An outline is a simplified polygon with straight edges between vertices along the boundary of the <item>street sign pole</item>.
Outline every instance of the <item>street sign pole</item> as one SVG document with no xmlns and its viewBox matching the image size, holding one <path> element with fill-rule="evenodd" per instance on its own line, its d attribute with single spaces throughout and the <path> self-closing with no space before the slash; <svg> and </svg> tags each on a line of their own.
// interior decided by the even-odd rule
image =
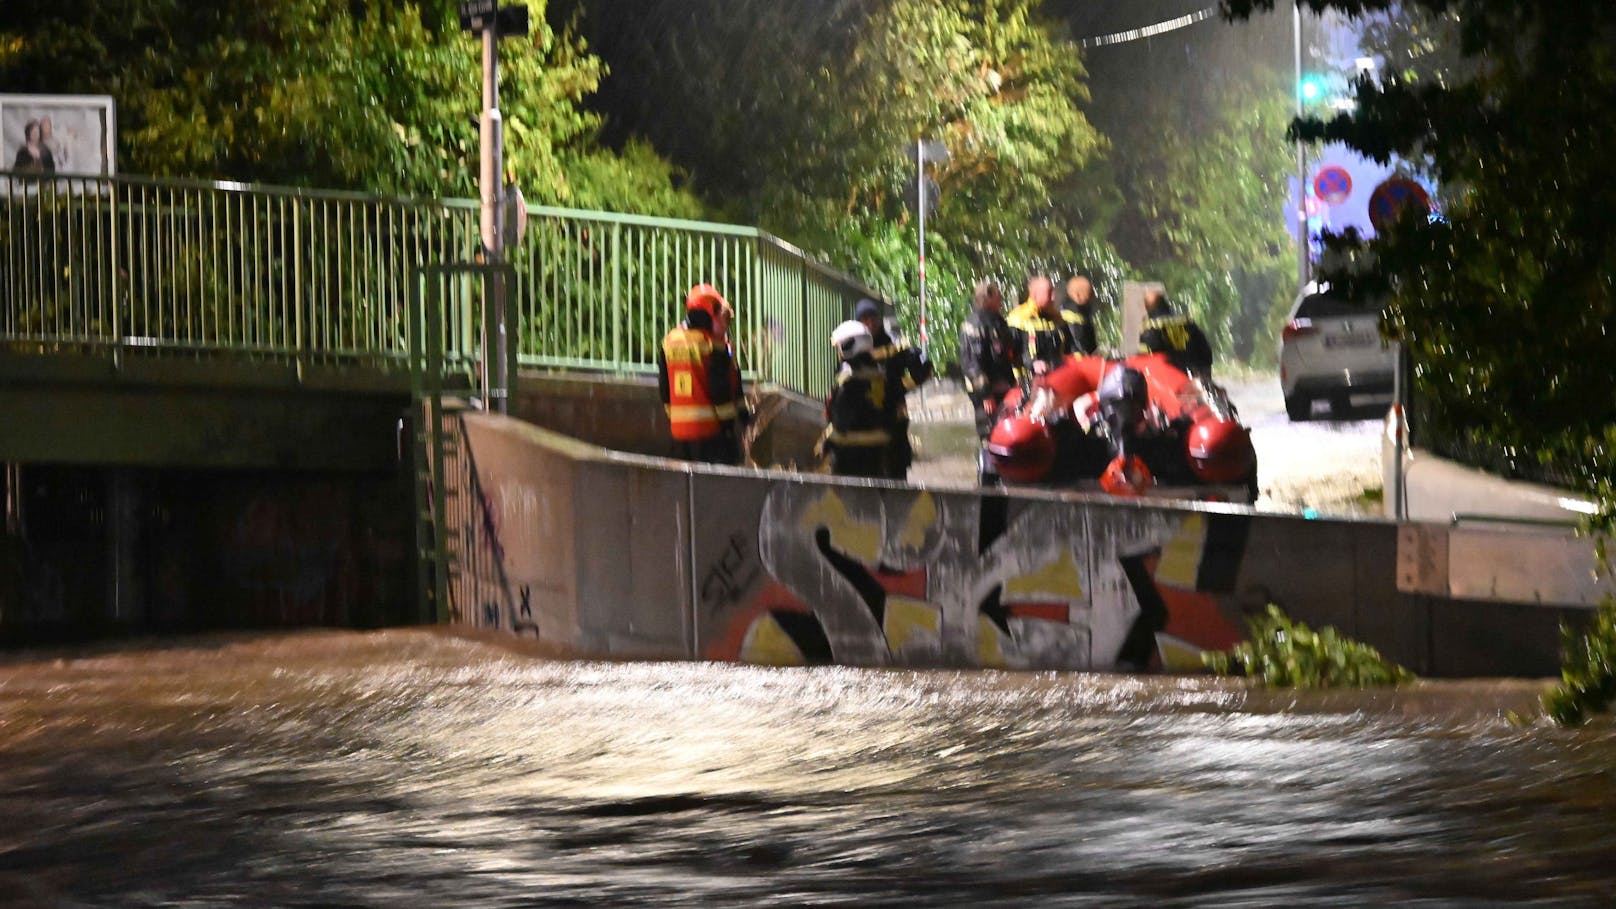
<svg viewBox="0 0 1616 909">
<path fill-rule="evenodd" d="M 498 265 L 503 263 L 504 241 L 502 191 L 503 161 L 503 123 L 499 108 L 498 87 L 499 73 L 497 16 L 487 16 L 483 23 L 483 110 L 480 122 L 481 142 L 480 172 L 481 236 L 486 264 Z M 498 413 L 507 413 L 510 386 L 506 361 L 505 313 L 506 295 L 502 270 L 485 272 L 485 292 L 483 312 L 483 389 L 485 410 L 491 406 Z"/>
<path fill-rule="evenodd" d="M 479 166 L 480 238 L 483 263 L 498 266 L 505 260 L 507 205 L 508 198 L 503 185 L 503 124 L 498 95 L 499 73 L 498 42 L 502 36 L 527 34 L 529 25 L 528 12 L 524 4 L 501 8 L 496 0 L 462 0 L 458 11 L 462 29 L 479 34 L 483 43 L 482 110 L 479 120 L 480 156 Z M 482 324 L 482 364 L 480 390 L 484 408 L 507 414 L 513 384 L 506 325 L 507 291 L 504 269 L 495 268 L 484 272 L 484 300 Z"/>
<path fill-rule="evenodd" d="M 928 352 L 928 344 L 926 288 L 925 231 L 925 220 L 927 204 L 925 181 L 925 140 L 921 137 L 917 142 L 917 187 L 919 240 L 918 245 L 919 327 L 921 356 L 926 359 Z"/>
<path fill-rule="evenodd" d="M 1299 137 L 1296 146 L 1297 174 L 1298 178 L 1296 206 L 1298 261 L 1298 293 L 1302 293 L 1309 279 L 1310 257 L 1306 205 L 1307 187 L 1305 146 Z M 1299 3 L 1293 7 L 1293 37 L 1295 72 L 1294 87 L 1297 117 L 1301 118 L 1304 113 L 1302 79 L 1302 31 L 1301 8 Z"/>
</svg>

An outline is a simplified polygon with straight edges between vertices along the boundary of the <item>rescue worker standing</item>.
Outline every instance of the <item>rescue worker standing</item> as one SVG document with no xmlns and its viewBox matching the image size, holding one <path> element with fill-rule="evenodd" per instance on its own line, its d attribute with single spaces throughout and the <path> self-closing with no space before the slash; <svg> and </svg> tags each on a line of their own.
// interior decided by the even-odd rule
<svg viewBox="0 0 1616 909">
<path fill-rule="evenodd" d="M 840 324 L 831 334 L 831 342 L 842 359 L 835 386 L 827 402 L 827 426 L 824 444 L 834 475 L 873 478 L 889 477 L 895 418 L 895 397 L 890 394 L 886 371 L 875 361 L 873 337 L 861 321 L 851 320 Z"/>
<path fill-rule="evenodd" d="M 973 291 L 973 315 L 961 325 L 959 352 L 966 390 L 973 404 L 976 426 L 979 437 L 986 438 L 997 421 L 999 408 L 1005 396 L 1016 384 L 1015 369 L 1016 337 L 1002 313 L 1003 299 L 998 284 L 988 280 L 978 281 Z"/>
<path fill-rule="evenodd" d="M 1176 313 L 1163 291 L 1152 287 L 1144 295 L 1145 317 L 1140 336 L 1140 353 L 1162 353 L 1175 368 L 1211 378 L 1213 354 L 1208 340 L 1198 325 L 1186 315 Z"/>
<path fill-rule="evenodd" d="M 909 420 L 906 402 L 906 393 L 917 388 L 933 375 L 933 366 L 920 352 L 890 337 L 882 323 L 881 306 L 873 300 L 863 299 L 855 307 L 854 318 L 868 330 L 872 340 L 874 361 L 882 368 L 886 381 L 885 394 L 890 398 L 894 417 L 891 446 L 887 460 L 888 478 L 906 480 L 908 469 L 913 460 L 913 449 L 909 436 Z"/>
<path fill-rule="evenodd" d="M 659 393 L 669 419 L 670 431 L 682 459 L 735 466 L 741 462 L 739 427 L 741 390 L 739 375 L 724 337 L 718 334 L 719 322 L 729 305 L 711 284 L 701 283 L 691 289 L 685 301 L 686 319 L 664 337 L 659 355 Z"/>
<path fill-rule="evenodd" d="M 1053 285 L 1048 277 L 1036 276 L 1028 281 L 1029 300 L 1014 310 L 1006 322 L 1018 333 L 1018 359 L 1023 379 L 1028 374 L 1039 376 L 1064 362 L 1068 354 L 1083 353 L 1079 336 L 1079 316 L 1060 308 L 1055 301 Z"/>
<path fill-rule="evenodd" d="M 1092 283 L 1089 278 L 1078 275 L 1069 279 L 1065 285 L 1066 297 L 1072 308 L 1067 311 L 1077 318 L 1075 322 L 1078 352 L 1088 356 L 1097 352 L 1097 342 L 1095 325 L 1094 304 L 1095 297 Z"/>
</svg>

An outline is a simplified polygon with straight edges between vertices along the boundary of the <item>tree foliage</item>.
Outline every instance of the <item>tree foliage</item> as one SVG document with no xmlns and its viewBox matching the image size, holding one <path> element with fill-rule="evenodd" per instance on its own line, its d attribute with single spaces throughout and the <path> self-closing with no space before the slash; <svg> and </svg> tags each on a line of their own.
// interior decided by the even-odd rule
<svg viewBox="0 0 1616 909">
<path fill-rule="evenodd" d="M 644 135 L 689 172 L 695 185 L 737 220 L 756 222 L 845 266 L 898 300 L 905 320 L 914 328 L 916 142 L 920 137 L 942 141 L 951 155 L 931 171 L 941 194 L 926 223 L 932 335 L 947 358 L 975 276 L 995 274 L 1018 280 L 1034 262 L 1069 262 L 1074 247 L 1099 246 L 1067 223 L 1055 198 L 1101 147 L 1101 138 L 1083 116 L 1084 73 L 1075 47 L 1058 37 L 1058 26 L 1039 17 L 1038 0 L 877 0 L 746 2 L 738 0 L 654 0 L 634 6 L 579 2 L 573 7 L 609 60 L 637 62 L 637 70 L 622 64 L 602 97 L 634 133 Z"/>
<path fill-rule="evenodd" d="M 1276 65 L 1291 58 L 1289 18 L 1270 17 L 1238 26 L 1208 21 L 1146 39 L 1096 47 L 1087 56 L 1096 87 L 1091 118 L 1111 143 L 1102 161 L 1086 175 L 1079 193 L 1083 222 L 1097 226 L 1131 267 L 1131 276 L 1165 282 L 1173 298 L 1201 322 L 1220 355 L 1262 364 L 1273 362 L 1272 340 L 1295 286 L 1294 243 L 1286 227 L 1285 211 L 1295 170 L 1294 149 L 1286 140 L 1291 76 Z M 1109 8 L 1080 0 L 1046 0 L 1073 28 L 1086 35 L 1106 34 L 1177 17 L 1192 8 L 1180 0 L 1141 0 Z"/>
<path fill-rule="evenodd" d="M 1384 163 L 1396 154 L 1419 163 L 1443 183 L 1448 206 L 1439 220 L 1411 213 L 1365 247 L 1350 238 L 1335 244 L 1352 254 L 1362 273 L 1337 275 L 1342 281 L 1389 294 L 1386 327 L 1411 350 L 1429 442 L 1476 455 L 1507 471 L 1556 461 L 1559 479 L 1596 492 L 1609 490 L 1616 471 L 1610 437 L 1616 418 L 1609 366 L 1616 358 L 1616 226 L 1607 215 L 1616 198 L 1608 167 L 1616 151 L 1616 25 L 1604 0 L 1400 0 L 1305 0 L 1314 9 L 1332 8 L 1354 15 L 1422 13 L 1425 25 L 1440 16 L 1458 44 L 1398 59 L 1380 82 L 1358 80 L 1356 113 L 1295 126 L 1305 139 L 1341 141 Z M 1273 6 L 1273 0 L 1223 0 L 1234 16 Z"/>
<path fill-rule="evenodd" d="M 341 2 L 337 0 L 265 0 L 225 5 L 161 0 L 8 0 L 0 19 L 0 81 L 17 91 L 111 93 L 120 108 L 119 156 L 125 170 L 158 175 L 219 176 L 258 181 L 432 196 L 474 194 L 478 174 L 481 42 L 460 30 L 447 2 Z M 603 78 L 604 66 L 574 36 L 547 26 L 539 3 L 531 36 L 503 40 L 501 109 L 506 121 L 506 166 L 531 201 L 687 214 L 700 210 L 694 198 L 675 190 L 671 168 L 640 144 L 615 157 L 597 149 L 598 117 L 581 104 Z"/>
<path fill-rule="evenodd" d="M 1265 687 L 1305 689 L 1395 687 L 1416 681 L 1414 674 L 1402 666 L 1386 659 L 1373 647 L 1340 635 L 1332 626 L 1316 630 L 1291 619 L 1277 606 L 1270 603 L 1263 613 L 1248 617 L 1249 639 L 1227 651 L 1203 654 L 1204 663 L 1214 672 L 1221 675 L 1237 674 L 1249 677 Z"/>
</svg>

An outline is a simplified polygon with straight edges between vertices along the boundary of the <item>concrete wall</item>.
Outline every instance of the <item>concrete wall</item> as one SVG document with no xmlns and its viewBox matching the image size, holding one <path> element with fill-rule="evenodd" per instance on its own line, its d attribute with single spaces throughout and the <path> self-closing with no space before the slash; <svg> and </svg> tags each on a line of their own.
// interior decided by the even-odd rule
<svg viewBox="0 0 1616 909">
<path fill-rule="evenodd" d="M 1413 524 L 1405 533 L 1404 551 L 1414 558 L 1402 567 L 1403 589 L 1476 602 L 1524 602 L 1563 607 L 1593 607 L 1616 591 L 1616 576 L 1596 574 L 1597 556 L 1594 541 L 1578 532 L 1579 520 L 1596 511 L 1596 503 L 1583 494 L 1544 485 L 1510 480 L 1439 457 L 1423 449 L 1403 449 L 1401 481 L 1397 475 L 1396 423 L 1383 435 L 1382 458 L 1388 513 L 1396 513 L 1396 490 L 1401 489 L 1405 515 Z"/>
<path fill-rule="evenodd" d="M 1274 601 L 1302 622 L 1335 626 L 1423 674 L 1550 674 L 1558 667 L 1552 650 L 1520 642 L 1552 642 L 1563 611 L 1497 602 L 1478 609 L 1465 600 L 1399 588 L 1399 527 L 1387 522 L 1331 522 L 1257 513 L 1236 506 L 1167 506 L 1036 493 L 930 492 L 899 484 L 699 466 L 594 449 L 517 421 L 470 413 L 464 423 L 487 518 L 471 523 L 492 535 L 478 544 L 499 556 L 487 571 L 482 602 L 457 606 L 459 621 L 531 634 L 580 654 L 858 665 L 1106 669 L 1229 646 L 1243 637 L 1243 616 Z"/>
<path fill-rule="evenodd" d="M 510 414 L 533 424 L 611 450 L 671 458 L 675 452 L 654 377 L 633 378 L 533 372 L 521 374 Z M 812 450 L 824 426 L 823 403 L 771 384 L 747 388 L 756 392 L 758 419 L 750 447 L 753 462 L 762 466 L 810 465 L 815 461 Z"/>
</svg>

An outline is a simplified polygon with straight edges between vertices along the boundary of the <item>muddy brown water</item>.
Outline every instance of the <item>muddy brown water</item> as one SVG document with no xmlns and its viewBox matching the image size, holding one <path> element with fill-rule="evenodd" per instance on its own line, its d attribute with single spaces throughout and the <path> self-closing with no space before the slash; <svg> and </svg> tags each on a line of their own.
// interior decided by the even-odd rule
<svg viewBox="0 0 1616 909">
<path fill-rule="evenodd" d="M 510 641 L 426 629 L 210 637 L 0 656 L 0 906 L 798 906 L 947 905 L 1054 906 L 1503 905 L 1608 906 L 1616 893 L 1616 735 L 1609 724 L 1576 731 L 1511 723 L 1507 711 L 1530 711 L 1542 681 L 1424 683 L 1399 692 L 1263 693 L 1226 679 L 1089 674 L 782 669 L 716 664 L 562 662 Z"/>
</svg>

